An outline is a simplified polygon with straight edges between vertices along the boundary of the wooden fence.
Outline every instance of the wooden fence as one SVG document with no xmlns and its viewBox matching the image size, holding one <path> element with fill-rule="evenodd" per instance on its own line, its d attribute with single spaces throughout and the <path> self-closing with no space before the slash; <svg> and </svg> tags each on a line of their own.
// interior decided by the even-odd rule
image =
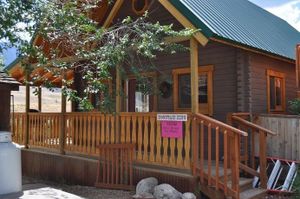
<svg viewBox="0 0 300 199">
<path fill-rule="evenodd" d="M 300 116 L 277 115 L 273 115 L 267 114 L 269 115 L 260 115 L 256 123 L 266 128 L 271 130 L 278 135 L 270 137 L 267 141 L 267 155 L 269 156 L 292 160 L 300 160 Z"/>
</svg>

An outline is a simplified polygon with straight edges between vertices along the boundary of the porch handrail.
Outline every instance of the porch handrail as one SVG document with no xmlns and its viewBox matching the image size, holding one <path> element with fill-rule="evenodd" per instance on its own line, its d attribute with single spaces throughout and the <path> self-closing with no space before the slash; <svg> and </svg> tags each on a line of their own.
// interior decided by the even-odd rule
<svg viewBox="0 0 300 199">
<path fill-rule="evenodd" d="M 270 130 L 258 125 L 248 121 L 240 117 L 236 116 L 233 115 L 232 118 L 233 119 L 241 123 L 250 127 L 254 129 L 256 129 L 260 131 L 262 131 L 270 135 L 274 136 L 278 135 L 276 133 Z"/>
<path fill-rule="evenodd" d="M 192 128 L 193 136 L 193 174 L 200 177 L 200 182 L 216 189 L 217 190 L 222 190 L 226 196 L 231 196 L 236 199 L 239 198 L 239 181 L 240 169 L 239 165 L 240 161 L 239 137 L 247 137 L 248 133 L 212 118 L 199 113 L 197 114 L 193 114 Z M 219 159 L 223 156 L 222 160 Z M 207 164 L 205 162 L 207 158 Z"/>
<path fill-rule="evenodd" d="M 244 164 L 240 162 L 240 169 L 251 175 L 256 174 L 255 160 L 256 151 L 255 139 L 257 135 L 259 140 L 258 146 L 258 150 L 259 166 L 259 171 L 260 183 L 262 188 L 267 188 L 267 157 L 266 147 L 267 141 L 267 135 L 273 136 L 277 135 L 275 132 L 253 123 L 247 120 L 251 118 L 251 113 L 232 113 L 228 115 L 228 123 L 242 130 L 244 130 L 251 134 L 251 150 L 249 154 L 251 157 L 251 166 L 248 157 L 249 148 L 248 144 L 248 140 L 244 140 L 244 145 L 243 143 L 244 151 Z M 242 147 L 239 148 L 242 150 Z"/>
<path fill-rule="evenodd" d="M 225 123 L 219 121 L 215 119 L 205 115 L 197 113 L 198 114 L 194 114 L 194 116 L 205 120 L 208 122 L 209 122 L 213 123 L 221 128 L 225 129 L 233 133 L 236 133 L 242 136 L 248 136 L 248 133 L 237 128 L 231 126 Z"/>
</svg>

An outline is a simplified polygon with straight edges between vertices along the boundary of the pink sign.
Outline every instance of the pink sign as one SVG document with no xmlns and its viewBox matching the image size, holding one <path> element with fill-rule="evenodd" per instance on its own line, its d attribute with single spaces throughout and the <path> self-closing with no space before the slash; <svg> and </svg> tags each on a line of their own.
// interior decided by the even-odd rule
<svg viewBox="0 0 300 199">
<path fill-rule="evenodd" d="M 182 121 L 161 121 L 162 133 L 162 137 L 167 138 L 182 138 L 183 136 Z"/>
</svg>

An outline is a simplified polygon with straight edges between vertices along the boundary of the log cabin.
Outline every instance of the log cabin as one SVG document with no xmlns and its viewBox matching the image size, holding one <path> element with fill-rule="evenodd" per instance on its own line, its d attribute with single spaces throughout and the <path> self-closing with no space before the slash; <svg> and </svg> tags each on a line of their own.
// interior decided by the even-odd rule
<svg viewBox="0 0 300 199">
<path fill-rule="evenodd" d="M 75 104 L 72 113 L 65 113 L 65 103 L 62 103 L 62 113 L 29 113 L 29 92 L 26 92 L 27 112 L 23 114 L 15 114 L 14 123 L 15 142 L 23 143 L 28 149 L 41 148 L 59 152 L 63 155 L 52 159 L 59 160 L 66 154 L 79 154 L 89 158 L 97 157 L 101 152 L 97 145 L 124 143 L 135 143 L 136 147 L 132 159 L 135 166 L 133 170 L 133 184 L 143 177 L 152 175 L 172 184 L 181 190 L 196 191 L 200 186 L 200 191 L 211 198 L 231 197 L 236 198 L 256 198 L 266 193 L 267 176 L 266 171 L 266 139 L 276 133 L 252 123 L 252 113 L 287 113 L 289 101 L 299 96 L 300 73 L 296 46 L 300 41 L 300 33 L 288 23 L 246 0 L 117 0 L 110 7 L 104 2 L 96 18 L 101 26 L 107 27 L 122 20 L 127 16 L 137 17 L 149 10 L 149 20 L 154 22 L 158 21 L 162 24 L 173 24 L 175 29 L 190 28 L 201 30 L 190 38 L 172 38 L 173 42 L 180 42 L 190 47 L 190 51 L 177 53 L 174 55 L 158 54 L 154 62 L 159 70 L 150 72 L 154 88 L 160 88 L 162 95 L 145 95 L 138 90 L 135 77 L 128 73 L 128 79 L 122 79 L 117 71 L 113 82 L 117 91 L 124 90 L 126 97 L 116 96 L 115 114 L 104 114 L 97 112 L 77 112 L 78 108 Z M 162 122 L 156 118 L 159 113 L 187 114 L 187 120 L 182 122 L 182 136 L 177 138 L 162 137 Z M 32 74 L 25 75 L 19 59 L 6 68 L 11 75 L 21 82 Z M 41 160 L 48 158 L 48 154 L 33 155 L 32 151 L 24 150 L 25 161 L 45 176 L 45 168 L 33 164 L 31 159 L 37 156 Z M 74 80 L 74 88 L 79 92 L 84 88 L 80 74 L 69 70 L 65 78 Z M 251 188 L 251 179 L 243 177 L 251 175 L 260 177 L 260 188 Z M 55 77 L 45 72 L 44 76 L 60 86 L 62 77 Z M 95 172 L 85 170 L 82 178 L 90 178 L 95 181 Z M 82 183 L 66 174 L 62 168 L 61 176 L 73 183 Z M 57 165 L 46 166 L 51 174 Z M 97 95 L 90 99 L 97 105 Z M 122 182 L 112 180 L 111 186 Z M 62 160 L 65 168 L 71 164 Z M 169 81 L 158 81 L 162 76 Z M 72 167 L 72 172 L 82 171 Z M 95 166 L 86 166 L 93 171 Z M 78 162 L 82 164 L 83 160 L 73 160 Z M 36 46 L 40 39 L 35 39 Z M 26 84 L 28 90 L 30 85 Z"/>
</svg>

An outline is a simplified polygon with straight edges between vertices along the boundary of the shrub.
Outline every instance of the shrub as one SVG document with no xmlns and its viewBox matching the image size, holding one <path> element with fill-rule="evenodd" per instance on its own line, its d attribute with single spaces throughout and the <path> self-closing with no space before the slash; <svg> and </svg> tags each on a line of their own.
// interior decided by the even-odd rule
<svg viewBox="0 0 300 199">
<path fill-rule="evenodd" d="M 300 115 L 300 99 L 295 99 L 290 101 L 289 102 L 289 109 L 291 113 L 298 115 Z"/>
</svg>

